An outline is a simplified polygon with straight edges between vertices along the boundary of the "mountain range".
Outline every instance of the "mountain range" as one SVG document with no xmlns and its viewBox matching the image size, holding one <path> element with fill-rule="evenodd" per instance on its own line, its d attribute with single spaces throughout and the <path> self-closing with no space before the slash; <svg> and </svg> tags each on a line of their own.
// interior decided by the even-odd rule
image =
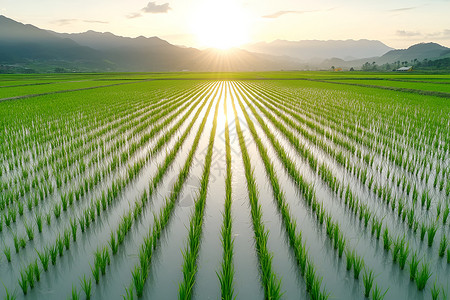
<svg viewBox="0 0 450 300">
<path fill-rule="evenodd" d="M 71 34 L 54 32 L 18 22 L 0 15 L 0 72 L 19 70 L 32 72 L 71 71 L 88 71 L 92 72 L 115 71 L 259 71 L 282 70 L 328 69 L 332 66 L 358 69 L 366 62 L 375 62 L 379 64 L 413 60 L 434 59 L 450 56 L 450 49 L 434 43 L 418 44 L 403 50 L 395 50 L 379 41 L 363 40 L 329 41 L 285 41 L 279 40 L 269 43 L 259 43 L 244 45 L 241 49 L 236 48 L 226 51 L 211 49 L 200 50 L 193 48 L 176 46 L 158 37 L 140 37 L 134 38 L 118 36 L 108 32 L 104 33 L 92 31 Z"/>
</svg>

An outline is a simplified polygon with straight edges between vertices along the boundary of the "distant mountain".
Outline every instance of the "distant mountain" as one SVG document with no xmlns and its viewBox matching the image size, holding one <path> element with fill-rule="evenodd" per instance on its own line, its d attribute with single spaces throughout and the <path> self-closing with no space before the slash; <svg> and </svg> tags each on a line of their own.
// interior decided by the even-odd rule
<svg viewBox="0 0 450 300">
<path fill-rule="evenodd" d="M 435 59 L 444 58 L 445 56 L 450 54 L 450 48 L 445 47 L 440 45 L 436 43 L 421 43 L 409 47 L 408 49 L 394 50 L 390 51 L 377 59 L 377 63 L 381 64 L 384 63 L 390 63 L 398 61 L 402 62 L 405 61 L 410 62 L 416 59 L 420 61 L 427 59 Z"/>
<path fill-rule="evenodd" d="M 48 32 L 31 25 L 25 25 L 0 15 L 0 64 L 6 63 L 11 64 L 29 62 L 27 63 L 49 61 L 72 61 L 82 65 L 88 62 L 92 69 L 99 65 L 98 61 L 102 56 L 94 50 L 88 47 L 82 46 L 70 39 L 64 38 L 59 38 Z"/>
<path fill-rule="evenodd" d="M 361 39 L 363 40 L 331 40 L 327 41 L 313 40 L 290 41 L 282 40 L 278 40 L 268 43 L 264 42 L 246 45 L 243 48 L 249 51 L 275 55 L 284 55 L 299 59 L 303 61 L 317 62 L 334 57 L 346 60 L 351 60 L 368 57 L 376 56 L 380 56 L 393 49 L 379 41 Z"/>
<path fill-rule="evenodd" d="M 329 68 L 332 66 L 347 68 L 353 67 L 356 69 L 360 69 L 362 65 L 367 62 L 371 64 L 375 63 L 379 66 L 386 64 L 389 64 L 393 66 L 389 70 L 404 64 L 409 65 L 415 65 L 418 61 L 429 60 L 434 60 L 446 58 L 450 58 L 450 48 L 445 47 L 435 43 L 421 43 L 410 46 L 406 49 L 392 50 L 379 57 L 371 57 L 355 60 L 350 60 L 348 61 L 336 58 L 324 60 L 319 66 L 321 68 Z"/>
<path fill-rule="evenodd" d="M 295 42 L 278 40 L 270 43 L 259 43 L 247 45 L 242 49 L 234 49 L 223 51 L 212 49 L 200 50 L 192 48 L 173 45 L 157 37 L 141 37 L 134 38 L 118 36 L 108 32 L 103 33 L 93 31 L 71 34 L 43 30 L 32 25 L 26 25 L 0 15 L 0 72 L 22 72 L 87 71 L 198 71 L 273 71 L 280 70 L 329 69 L 333 66 L 338 67 L 359 69 L 366 62 L 379 64 L 405 62 L 427 59 L 444 59 L 450 56 L 450 49 L 434 43 L 418 44 L 403 50 L 395 50 L 378 41 L 363 40 L 329 41 L 299 41 Z"/>
</svg>

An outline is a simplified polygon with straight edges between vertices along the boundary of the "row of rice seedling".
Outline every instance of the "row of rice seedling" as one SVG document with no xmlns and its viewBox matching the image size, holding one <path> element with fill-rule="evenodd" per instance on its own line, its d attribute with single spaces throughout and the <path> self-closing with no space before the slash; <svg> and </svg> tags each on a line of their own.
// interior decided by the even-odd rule
<svg viewBox="0 0 450 300">
<path fill-rule="evenodd" d="M 160 107 L 157 107 L 156 111 L 160 111 L 164 109 L 165 108 L 164 105 L 162 107 L 161 104 L 164 104 L 165 101 L 164 101 L 161 103 L 155 104 L 154 106 L 150 106 L 150 109 L 151 107 L 153 111 L 154 110 L 157 104 Z M 67 174 L 64 178 L 64 181 L 68 180 L 67 179 Z M 77 176 L 75 175 L 71 175 L 73 176 L 69 176 L 69 179 L 74 176 Z M 82 157 L 78 157 L 79 160 Z M 56 179 L 58 180 L 58 176 Z M 136 133 L 138 132 L 133 131 Z M 87 155 L 87 154 L 88 153 L 84 154 Z M 137 119 L 136 121 L 138 121 Z"/>
<path fill-rule="evenodd" d="M 267 247 L 267 241 L 269 233 L 262 222 L 262 216 L 261 207 L 258 201 L 258 197 L 257 190 L 249 156 L 246 147 L 245 142 L 240 125 L 234 101 L 232 103 L 235 119 L 235 124 L 245 170 L 245 174 L 247 181 L 247 187 L 251 210 L 252 223 L 255 236 L 256 249 L 258 255 L 262 282 L 264 289 L 265 297 L 269 299 L 277 299 L 281 298 L 281 281 L 272 269 L 272 254 Z"/>
<path fill-rule="evenodd" d="M 326 225 L 327 236 L 334 244 L 334 248 L 341 259 L 345 250 L 348 262 L 350 258 L 350 264 L 347 264 L 347 271 L 354 265 L 354 275 L 355 279 L 359 279 L 359 274 L 363 265 L 363 261 L 355 254 L 355 250 L 350 250 L 343 233 L 341 231 L 337 222 L 333 221 L 331 216 L 322 205 L 317 202 L 314 191 L 304 180 L 295 168 L 295 164 L 291 160 L 281 145 L 270 131 L 265 123 L 248 100 L 244 98 L 246 103 L 252 112 L 254 117 L 257 119 L 265 133 L 274 147 L 280 159 L 294 182 L 296 183 L 304 197 L 307 204 L 316 215 L 317 219 L 322 226 Z M 267 172 L 273 178 L 271 181 L 274 186 L 273 190 L 275 199 L 279 199 L 284 201 L 284 195 L 280 190 L 278 182 L 274 174 L 273 165 L 268 165 L 269 169 Z M 242 108 L 249 124 L 251 132 L 255 135 L 255 139 L 260 148 L 264 149 L 262 144 L 257 135 L 253 124 L 248 115 L 244 110 L 244 105 L 240 102 Z M 321 295 L 311 295 L 313 298 L 328 297 L 324 291 Z M 287 205 L 285 203 L 282 207 L 286 210 Z M 364 293 L 370 294 L 370 288 L 369 290 Z M 354 254 L 350 257 L 347 253 Z M 324 223 L 325 215 L 327 221 Z M 261 155 L 268 157 L 267 154 Z"/>
<path fill-rule="evenodd" d="M 67 209 L 67 205 L 71 206 L 73 203 L 75 196 L 74 196 L 78 191 L 70 191 L 69 193 L 61 196 L 62 202 L 62 206 L 64 213 Z M 162 125 L 168 124 L 170 120 L 172 120 L 174 116 L 171 117 L 164 122 L 155 128 L 153 128 L 149 136 L 149 137 L 153 137 L 155 133 L 157 133 L 164 126 Z M 97 211 L 97 215 L 100 215 L 100 203 L 102 203 L 103 210 L 106 209 L 106 201 L 105 197 L 102 197 L 102 200 L 96 200 L 95 204 Z M 57 205 L 53 208 L 56 218 L 60 217 L 61 211 L 61 205 Z M 81 184 L 80 188 L 80 194 L 84 194 L 88 190 L 82 190 L 85 185 Z M 106 170 L 113 171 L 113 169 L 106 165 Z M 186 107 L 187 107 L 190 102 L 189 102 L 178 112 L 180 112 Z M 28 237 L 30 231 L 27 229 Z M 76 198 L 77 202 L 79 199 L 77 196 Z M 84 220 L 83 222 L 82 224 L 84 224 Z M 85 223 L 89 224 L 88 222 Z M 89 188 L 92 189 L 92 187 Z M 48 220 L 47 221 L 49 224 Z"/>
<path fill-rule="evenodd" d="M 128 184 L 145 164 L 148 159 L 147 157 L 137 162 L 133 166 L 129 166 L 129 170 L 123 178 L 119 178 L 113 182 L 107 193 L 102 196 L 106 198 L 108 202 L 108 208 L 112 201 L 117 198 L 124 186 Z M 161 138 L 154 148 L 149 151 L 149 155 L 155 155 L 170 138 L 170 136 L 174 134 L 181 125 L 190 114 L 195 107 L 194 105 L 176 125 Z M 84 227 L 89 227 L 90 223 L 94 221 L 96 217 L 96 201 L 92 201 L 90 207 L 84 211 L 83 215 L 79 218 L 79 222 L 82 232 L 84 232 Z M 161 174 L 160 170 L 168 168 L 167 162 L 166 165 L 158 169 L 158 174 Z M 60 246 L 60 239 L 56 239 L 56 247 Z M 176 151 L 175 153 L 170 154 L 169 159 L 174 159 Z M 205 104 L 204 102 L 197 112 L 197 115 L 199 113 Z M 179 138 L 177 144 L 181 145 L 183 140 Z M 190 123 L 191 128 L 196 118 Z M 179 146 L 175 146 L 174 149 L 178 150 Z M 64 251 L 60 251 L 60 257 Z M 155 177 L 160 178 L 157 174 Z M 188 129 L 185 134 L 187 136 Z M 199 103 L 200 100 L 196 102 Z"/>
<path fill-rule="evenodd" d="M 135 266 L 132 271 L 133 283 L 134 288 L 138 297 L 142 296 L 145 283 L 148 277 L 148 274 L 151 267 L 153 252 L 157 246 L 162 232 L 166 227 L 173 213 L 173 211 L 184 182 L 188 176 L 192 163 L 193 157 L 198 146 L 201 135 L 205 126 L 208 115 L 213 103 L 213 100 L 211 100 L 204 117 L 196 134 L 190 151 L 183 167 L 180 172 L 178 177 L 170 193 L 169 197 L 165 199 L 163 206 L 162 206 L 158 215 L 154 214 L 154 220 L 153 224 L 139 249 L 139 266 Z M 152 181 L 149 186 L 150 192 L 151 194 L 161 179 L 168 166 L 168 162 L 172 161 L 175 156 L 171 155 L 166 157 L 166 162 L 162 168 L 158 169 L 158 173 L 154 176 Z M 127 299 L 132 299 L 134 293 L 127 289 Z M 205 105 L 206 101 L 202 104 Z M 184 134 L 187 135 L 188 131 Z M 192 121 L 194 122 L 196 118 Z"/>
<path fill-rule="evenodd" d="M 234 240 L 232 237 L 232 218 L 231 214 L 232 194 L 232 185 L 231 156 L 230 137 L 228 123 L 227 106 L 227 102 L 225 98 L 224 103 L 225 127 L 226 176 L 225 181 L 225 201 L 223 214 L 223 222 L 221 228 L 221 238 L 223 253 L 221 267 L 217 275 L 220 283 L 221 291 L 221 298 L 224 300 L 231 300 L 235 298 L 234 287 L 234 265 L 233 260 L 234 244 Z"/>
<path fill-rule="evenodd" d="M 183 280 L 179 285 L 179 299 L 191 299 L 197 271 L 197 262 L 202 234 L 205 205 L 207 195 L 209 180 L 213 149 L 217 125 L 217 118 L 221 95 L 223 91 L 222 90 L 218 97 L 219 99 L 216 104 L 212 128 L 210 134 L 203 172 L 200 183 L 200 188 L 199 193 L 194 205 L 194 209 L 190 220 L 188 238 L 185 249 L 183 252 L 184 261 L 182 266 Z"/>
<path fill-rule="evenodd" d="M 340 127 L 342 126 L 342 122 L 339 120 L 336 127 L 334 124 L 329 124 L 328 119 L 326 119 L 321 118 L 320 121 L 323 122 L 327 123 L 327 125 L 325 125 L 325 129 L 328 124 L 331 128 L 336 129 L 338 129 L 335 127 L 344 128 L 349 128 L 347 127 Z M 341 133 L 345 136 L 354 136 L 348 134 L 348 130 L 341 130 Z M 291 108 L 297 111 L 300 111 L 300 107 L 296 106 L 298 107 Z M 288 95 L 284 94 L 283 96 L 285 101 Z M 272 91 L 270 92 L 272 95 L 278 92 L 275 91 Z M 302 111 L 303 113 L 309 115 L 307 111 L 306 113 L 303 109 Z M 342 146 L 347 146 L 347 143 L 343 143 Z M 301 102 L 303 103 L 302 107 L 304 107 L 305 101 Z M 344 118 L 344 122 L 348 122 L 348 120 Z M 355 153 L 359 154 L 357 153 L 361 154 L 362 153 L 358 151 Z M 355 127 L 351 124 L 349 124 L 349 125 Z M 329 132 L 325 132 L 326 135 Z M 313 125 L 316 123 L 312 122 Z M 333 118 L 332 114 L 331 117 Z M 291 102 L 294 103 L 294 102 L 295 101 Z M 310 126 L 310 124 L 307 125 Z M 348 124 L 343 124 L 346 125 Z M 328 114 L 327 117 L 328 118 Z"/>
<path fill-rule="evenodd" d="M 302 233 L 297 228 L 295 218 L 291 213 L 283 192 L 278 181 L 274 167 L 270 160 L 266 149 L 259 138 L 253 123 L 239 98 L 238 101 L 242 110 L 248 126 L 264 163 L 267 175 L 269 177 L 272 187 L 273 197 L 277 204 L 277 207 L 282 217 L 285 227 L 285 231 L 289 238 L 290 245 L 294 252 L 299 266 L 301 275 L 304 276 L 307 289 L 307 292 L 310 293 L 311 299 L 327 299 L 329 296 L 326 291 L 322 289 L 321 284 L 322 279 L 317 276 L 312 260 L 308 256 L 307 249 L 306 251 L 302 239 Z M 258 116 L 250 105 L 251 104 L 247 103 L 252 111 L 254 116 L 258 119 Z M 234 116 L 237 116 L 236 111 Z"/>
<path fill-rule="evenodd" d="M 409 213 L 407 221 L 406 219 L 406 213 L 404 213 L 402 220 L 404 222 L 408 221 L 409 226 L 412 227 L 413 227 L 413 223 L 415 227 L 413 228 L 417 228 L 418 221 L 414 220 L 414 215 Z M 329 183 L 334 185 L 334 183 L 333 181 L 329 181 L 331 182 Z M 368 218 L 365 218 L 366 223 L 367 225 L 367 222 Z M 366 214 L 365 214 L 365 216 L 370 216 Z M 411 209 L 410 212 L 412 211 Z M 406 212 L 405 210 L 404 212 Z"/>
<path fill-rule="evenodd" d="M 337 182 L 335 178 L 331 178 L 330 180 L 325 180 L 332 186 L 330 187 L 336 186 L 336 182 Z M 406 250 L 408 249 L 403 247 L 400 249 L 405 249 L 401 251 L 405 254 L 401 255 L 404 257 L 407 257 L 408 250 Z M 361 209 L 361 216 L 364 211 L 364 215 L 366 215 L 365 211 L 368 211 L 365 209 Z M 406 258 L 403 258 L 403 264 L 400 264 L 404 266 L 404 261 L 405 263 Z M 391 240 L 392 239 L 388 236 L 387 240 Z M 335 189 L 336 191 L 339 190 L 339 186 L 338 184 L 338 188 Z M 329 177 L 327 177 L 323 179 L 327 179 Z M 365 222 L 366 224 L 368 223 L 366 222 Z M 322 173 L 324 172 L 319 172 Z M 389 251 L 389 246 L 388 249 Z M 322 169 L 322 166 L 321 167 Z M 379 234 L 378 235 L 379 237 Z"/>
</svg>

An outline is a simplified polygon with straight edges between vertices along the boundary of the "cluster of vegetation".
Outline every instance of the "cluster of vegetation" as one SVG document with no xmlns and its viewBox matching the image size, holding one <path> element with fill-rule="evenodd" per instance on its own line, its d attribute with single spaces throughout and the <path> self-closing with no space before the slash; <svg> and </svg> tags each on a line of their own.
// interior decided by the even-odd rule
<svg viewBox="0 0 450 300">
<path fill-rule="evenodd" d="M 205 238 L 223 247 L 207 280 L 217 280 L 217 298 L 234 299 L 244 287 L 236 278 L 242 265 L 235 265 L 236 256 L 241 254 L 233 236 L 241 230 L 233 217 L 234 201 L 232 191 L 245 191 L 248 207 L 237 207 L 251 228 L 258 268 L 255 272 L 266 298 L 279 299 L 285 294 L 283 283 L 288 271 L 278 267 L 279 249 L 288 251 L 299 286 L 313 299 L 328 299 L 334 297 L 327 280 L 350 280 L 360 287 L 354 291 L 339 290 L 354 296 L 356 291 L 366 298 L 379 299 L 407 291 L 436 299 L 447 296 L 445 267 L 450 261 L 450 248 L 448 244 L 450 204 L 450 168 L 448 164 L 450 146 L 449 109 L 444 99 L 382 90 L 369 94 L 367 88 L 312 81 L 174 81 L 135 82 L 139 75 L 126 85 L 0 102 L 0 163 L 0 235 L 2 242 L 0 265 L 11 271 L 9 276 L 4 275 L 5 292 L 0 297 L 15 299 L 17 290 L 25 298 L 40 294 L 49 286 L 48 276 L 56 272 L 66 272 L 66 261 L 75 258 L 80 269 L 73 269 L 76 283 L 55 279 L 72 299 L 89 298 L 118 282 L 114 274 L 118 266 L 129 269 L 124 298 L 145 297 L 149 281 L 173 231 L 186 233 L 180 254 L 179 281 L 172 287 L 180 299 L 189 299 L 202 292 L 195 289 L 204 261 L 199 259 Z M 124 79 L 96 81 L 86 75 L 86 81 L 45 79 L 2 83 L 1 97 L 41 93 L 107 85 Z M 348 83 L 372 84 L 376 81 L 387 87 L 422 88 L 427 91 L 447 92 L 445 76 L 435 84 L 432 79 L 425 76 L 416 80 L 347 79 Z M 182 206 L 179 202 L 190 176 L 199 176 L 198 193 L 185 225 L 175 219 Z M 208 208 L 208 199 L 217 197 L 210 187 L 214 177 L 224 185 L 224 206 Z M 215 210 L 218 216 L 216 236 L 205 234 L 206 208 Z M 399 286 L 384 286 L 394 267 L 398 272 Z M 175 174 L 176 180 L 166 192 L 162 187 L 169 174 Z M 202 162 L 202 174 L 190 174 L 195 161 Z M 280 228 L 282 244 L 274 244 L 276 233 L 272 228 Z M 267 182 L 270 195 L 260 195 L 263 188 L 258 182 Z M 217 141 L 218 132 L 224 133 L 224 144 Z M 212 170 L 223 163 L 223 175 Z M 227 103 L 232 105 L 232 118 L 228 116 Z M 236 170 L 236 162 L 243 163 L 243 170 Z M 205 151 L 198 151 L 204 139 Z M 267 223 L 272 208 L 270 228 Z M 310 249 L 324 249 L 319 254 Z M 222 154 L 224 161 L 215 161 Z"/>
</svg>

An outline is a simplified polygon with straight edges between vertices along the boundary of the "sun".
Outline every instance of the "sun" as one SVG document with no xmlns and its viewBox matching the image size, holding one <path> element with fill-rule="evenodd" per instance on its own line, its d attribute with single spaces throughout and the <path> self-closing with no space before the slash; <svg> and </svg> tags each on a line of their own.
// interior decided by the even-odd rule
<svg viewBox="0 0 450 300">
<path fill-rule="evenodd" d="M 203 1 L 193 12 L 191 22 L 192 32 L 195 36 L 200 47 L 227 49 L 245 44 L 249 41 L 248 37 L 249 25 L 249 18 L 244 9 L 232 0 L 211 0 Z"/>
</svg>

